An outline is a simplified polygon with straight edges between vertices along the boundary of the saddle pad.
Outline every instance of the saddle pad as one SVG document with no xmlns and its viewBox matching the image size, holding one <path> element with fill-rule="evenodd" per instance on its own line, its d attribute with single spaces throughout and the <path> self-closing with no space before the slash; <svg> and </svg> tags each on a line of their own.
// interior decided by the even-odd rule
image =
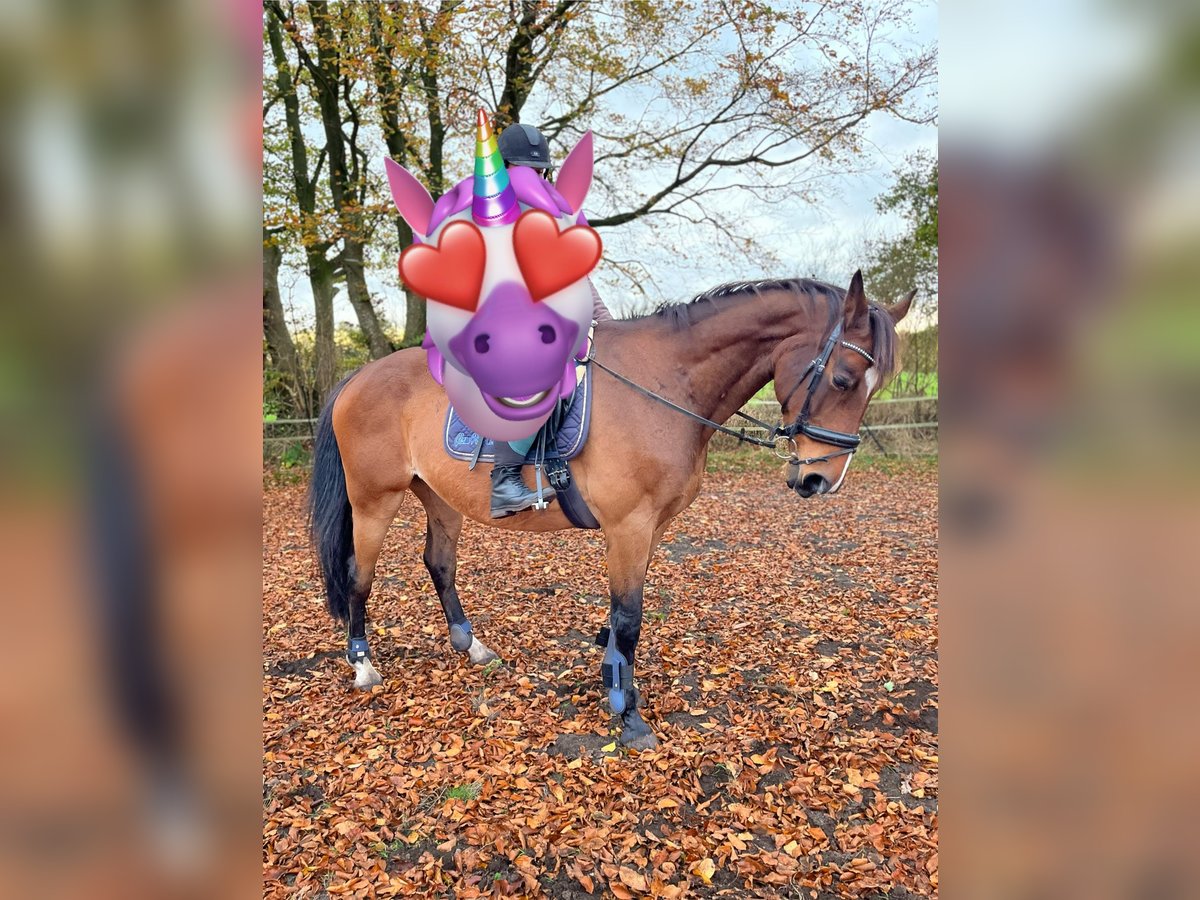
<svg viewBox="0 0 1200 900">
<path fill-rule="evenodd" d="M 563 459 L 570 460 L 580 453 L 587 438 L 590 422 L 590 411 L 592 367 L 576 364 L 577 387 L 568 400 L 569 406 L 556 436 L 557 450 Z M 444 446 L 447 453 L 454 459 L 470 462 L 475 458 L 475 449 L 481 437 L 462 421 L 452 406 L 447 411 L 444 432 Z M 490 464 L 494 459 L 494 448 L 492 440 L 485 438 L 477 460 Z M 536 450 L 536 441 L 526 457 L 531 459 Z"/>
</svg>

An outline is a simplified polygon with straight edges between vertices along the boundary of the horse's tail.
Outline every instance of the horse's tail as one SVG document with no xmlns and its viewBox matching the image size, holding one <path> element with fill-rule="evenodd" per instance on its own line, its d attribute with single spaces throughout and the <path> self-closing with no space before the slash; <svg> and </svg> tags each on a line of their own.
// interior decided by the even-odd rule
<svg viewBox="0 0 1200 900">
<path fill-rule="evenodd" d="M 317 555 L 324 582 L 330 614 L 338 621 L 348 621 L 349 598 L 353 585 L 353 522 L 344 469 L 332 422 L 334 404 L 342 389 L 352 376 L 353 372 L 334 388 L 319 418 L 315 435 L 312 474 L 307 503 L 308 507 L 310 536 Z"/>
</svg>

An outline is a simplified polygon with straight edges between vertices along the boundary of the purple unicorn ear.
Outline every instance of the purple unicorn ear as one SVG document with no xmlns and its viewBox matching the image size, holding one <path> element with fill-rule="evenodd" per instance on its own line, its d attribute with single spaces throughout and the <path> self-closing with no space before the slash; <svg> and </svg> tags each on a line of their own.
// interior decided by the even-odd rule
<svg viewBox="0 0 1200 900">
<path fill-rule="evenodd" d="M 388 157 L 385 157 L 385 167 L 393 199 L 399 213 L 414 231 L 423 236 L 428 235 L 434 207 L 434 202 L 428 191 L 411 173 Z"/>
<path fill-rule="evenodd" d="M 555 185 L 558 191 L 570 206 L 573 212 L 580 212 L 591 182 L 593 173 L 593 137 L 590 129 L 583 136 L 564 161 L 557 176 Z"/>
<path fill-rule="evenodd" d="M 472 190 L 473 178 L 469 177 L 459 182 L 456 186 L 439 198 L 434 205 L 429 223 L 429 232 L 434 231 L 448 217 L 471 207 L 473 200 Z"/>
<path fill-rule="evenodd" d="M 551 213 L 556 216 L 573 211 L 555 188 L 534 170 L 523 166 L 515 166 L 508 170 L 510 181 L 519 202 Z"/>
</svg>

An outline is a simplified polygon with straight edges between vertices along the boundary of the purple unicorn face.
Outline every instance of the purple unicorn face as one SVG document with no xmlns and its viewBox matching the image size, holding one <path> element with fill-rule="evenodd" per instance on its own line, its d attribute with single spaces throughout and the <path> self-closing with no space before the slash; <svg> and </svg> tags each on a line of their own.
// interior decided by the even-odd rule
<svg viewBox="0 0 1200 900">
<path fill-rule="evenodd" d="M 546 303 L 535 303 L 523 283 L 505 282 L 496 286 L 465 328 L 449 341 L 449 349 L 465 370 L 480 387 L 483 399 L 491 411 L 502 418 L 519 421 L 549 413 L 560 392 L 553 389 L 565 381 L 573 388 L 573 367 L 569 363 L 579 342 L 580 330 L 578 323 L 559 314 Z"/>
<path fill-rule="evenodd" d="M 489 125 L 481 110 L 475 177 L 462 182 L 435 203 L 409 173 L 387 160 L 388 173 L 397 206 L 419 237 L 401 258 L 401 275 L 411 288 L 429 298 L 427 348 L 431 373 L 444 385 L 465 421 L 483 435 L 505 441 L 533 434 L 549 414 L 557 399 L 575 388 L 574 358 L 584 343 L 591 316 L 591 289 L 585 278 L 600 256 L 599 239 L 591 229 L 576 224 L 583 217 L 577 212 L 591 180 L 591 139 L 587 134 L 563 164 L 558 190 L 525 167 L 505 170 Z M 467 378 L 444 376 L 451 368 Z"/>
</svg>

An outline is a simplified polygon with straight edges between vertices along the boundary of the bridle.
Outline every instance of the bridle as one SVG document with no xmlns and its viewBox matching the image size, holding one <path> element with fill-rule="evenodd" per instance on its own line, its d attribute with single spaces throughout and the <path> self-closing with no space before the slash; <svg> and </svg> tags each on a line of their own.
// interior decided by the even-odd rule
<svg viewBox="0 0 1200 900">
<path fill-rule="evenodd" d="M 745 443 L 772 448 L 776 456 L 798 466 L 810 465 L 853 454 L 861 443 L 861 436 L 813 425 L 810 421 L 811 406 L 833 351 L 839 345 L 864 357 L 873 367 L 876 363 L 874 357 L 864 349 L 850 342 L 842 340 L 843 323 L 839 320 L 825 341 L 819 354 L 808 364 L 796 385 L 781 402 L 781 411 L 807 379 L 807 393 L 800 413 L 790 425 L 783 425 L 782 420 L 773 426 L 739 410 L 734 414 L 768 431 L 767 439 L 762 439 L 746 435 L 744 429 L 735 430 L 699 415 L 636 383 L 605 365 L 594 358 L 595 346 L 591 347 L 584 362 L 600 368 L 627 386 L 652 399 L 715 430 L 733 437 Z M 798 434 L 816 441 L 838 447 L 837 451 L 822 456 L 799 458 L 795 439 Z M 780 452 L 780 438 L 784 440 L 783 448 L 785 452 Z"/>
<path fill-rule="evenodd" d="M 810 420 L 811 405 L 821 382 L 828 362 L 836 345 L 853 351 L 865 358 L 874 367 L 876 363 L 874 357 L 864 349 L 850 342 L 842 340 L 843 323 L 839 320 L 827 338 L 819 355 L 808 364 L 796 385 L 786 396 L 781 404 L 781 409 L 785 407 L 799 388 L 808 380 L 807 392 L 800 413 L 790 425 L 776 427 L 772 433 L 772 438 L 785 437 L 792 448 L 790 461 L 799 464 L 808 464 L 825 461 L 855 452 L 861 443 L 860 435 L 835 430 L 812 424 Z M 801 435 L 816 441 L 841 448 L 838 452 L 819 457 L 799 460 L 794 449 L 796 435 Z"/>
</svg>

